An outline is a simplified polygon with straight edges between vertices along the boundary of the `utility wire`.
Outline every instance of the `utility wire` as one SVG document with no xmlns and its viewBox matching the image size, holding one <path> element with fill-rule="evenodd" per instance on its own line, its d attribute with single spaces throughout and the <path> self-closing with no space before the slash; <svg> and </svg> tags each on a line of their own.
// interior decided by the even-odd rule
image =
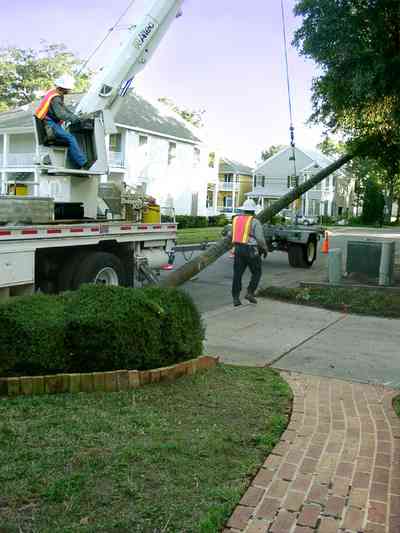
<svg viewBox="0 0 400 533">
<path fill-rule="evenodd" d="M 292 157 L 294 172 L 294 178 L 297 179 L 297 173 L 295 151 L 294 127 L 293 122 L 292 93 L 291 92 L 290 77 L 288 59 L 288 55 L 287 36 L 285 16 L 284 5 L 283 0 L 281 0 L 282 26 L 283 31 L 284 49 L 285 58 L 286 74 L 287 87 L 288 95 L 289 111 L 290 121 L 290 145 L 292 148 Z"/>
<path fill-rule="evenodd" d="M 130 9 L 134 3 L 135 1 L 136 0 L 131 0 L 129 4 L 119 17 L 113 26 L 109 29 L 104 37 L 101 41 L 96 47 L 93 51 L 84 62 L 77 74 L 79 75 L 86 67 L 87 65 L 98 51 L 103 45 L 110 36 L 112 32 L 116 30 L 120 22 Z"/>
</svg>

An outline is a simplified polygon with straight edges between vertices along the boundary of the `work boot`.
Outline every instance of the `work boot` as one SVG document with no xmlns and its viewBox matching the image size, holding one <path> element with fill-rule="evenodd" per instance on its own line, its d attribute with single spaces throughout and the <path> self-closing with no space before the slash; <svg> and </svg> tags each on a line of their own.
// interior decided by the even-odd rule
<svg viewBox="0 0 400 533">
<path fill-rule="evenodd" d="M 257 304 L 257 300 L 252 292 L 248 291 L 245 297 L 250 303 Z"/>
<path fill-rule="evenodd" d="M 233 303 L 234 307 L 236 307 L 242 305 L 241 301 L 240 301 L 239 297 L 234 297 L 233 299 Z"/>
</svg>

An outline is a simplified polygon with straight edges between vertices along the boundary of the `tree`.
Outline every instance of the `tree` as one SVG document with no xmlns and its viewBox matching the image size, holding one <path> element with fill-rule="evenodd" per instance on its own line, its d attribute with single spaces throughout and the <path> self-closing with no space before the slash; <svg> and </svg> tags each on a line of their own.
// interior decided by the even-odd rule
<svg viewBox="0 0 400 533">
<path fill-rule="evenodd" d="M 399 176 L 398 162 L 400 157 L 400 3 L 392 0 L 344 0 L 340 2 L 333 0 L 298 0 L 295 9 L 296 15 L 304 17 L 302 25 L 296 32 L 294 43 L 302 55 L 312 58 L 319 65 L 321 74 L 313 80 L 313 114 L 310 120 L 323 123 L 332 132 L 343 132 L 346 138 L 361 142 L 366 148 L 366 154 L 378 161 L 381 168 L 390 211 Z"/>
<path fill-rule="evenodd" d="M 321 152 L 329 157 L 341 155 L 346 151 L 345 143 L 340 141 L 336 142 L 331 138 L 329 136 L 325 136 L 322 142 L 317 145 L 317 149 L 321 151 Z"/>
<path fill-rule="evenodd" d="M 370 177 L 366 182 L 364 194 L 362 218 L 363 223 L 368 224 L 375 224 L 377 223 L 382 224 L 384 216 L 385 199 L 381 187 L 377 181 Z"/>
<path fill-rule="evenodd" d="M 400 29 L 400 3 L 389 0 L 344 0 L 340 2 L 332 0 L 299 0 L 295 7 L 295 14 L 303 17 L 303 24 L 296 32 L 294 42 L 301 54 L 311 58 L 321 67 L 321 74 L 313 81 L 313 102 L 314 110 L 313 119 L 322 122 L 331 130 L 339 129 L 349 134 L 387 136 L 387 141 L 400 140 L 398 129 L 400 118 L 400 41 L 398 37 Z"/>
<path fill-rule="evenodd" d="M 272 145 L 261 152 L 261 159 L 264 161 L 271 157 L 286 147 L 283 145 Z"/>
<path fill-rule="evenodd" d="M 178 114 L 186 121 L 190 123 L 196 127 L 200 128 L 204 126 L 203 120 L 203 116 L 206 111 L 202 109 L 198 110 L 191 110 L 187 108 L 180 107 L 168 97 L 162 97 L 157 100 L 162 103 Z"/>
<path fill-rule="evenodd" d="M 91 72 L 83 74 L 78 72 L 82 62 L 62 44 L 52 44 L 42 41 L 40 50 L 12 47 L 0 48 L 0 111 L 5 111 L 23 105 L 28 104 L 34 100 L 39 92 L 44 91 L 52 87 L 54 79 L 65 72 L 74 75 L 77 81 L 76 88 L 77 92 L 86 90 Z"/>
</svg>

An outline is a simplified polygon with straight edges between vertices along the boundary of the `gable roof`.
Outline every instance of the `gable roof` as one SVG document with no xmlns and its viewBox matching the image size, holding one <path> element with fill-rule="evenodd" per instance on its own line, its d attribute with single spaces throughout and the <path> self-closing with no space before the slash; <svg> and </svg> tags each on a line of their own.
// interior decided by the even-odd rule
<svg viewBox="0 0 400 533">
<path fill-rule="evenodd" d="M 131 92 L 125 99 L 115 118 L 115 123 L 135 129 L 136 128 L 165 136 L 169 136 L 193 143 L 199 143 L 202 141 L 191 130 L 184 120 L 160 104 L 150 102 L 139 95 Z M 14 110 L 0 113 L 0 130 L 16 128 L 32 128 L 32 114 L 38 102 L 18 108 Z M 73 109 L 77 104 L 81 98 L 82 94 L 73 94 L 66 97 L 66 104 Z"/>
<path fill-rule="evenodd" d="M 296 152 L 300 152 L 310 160 L 310 162 L 307 166 L 297 169 L 298 173 L 310 167 L 316 163 L 321 169 L 327 167 L 335 161 L 316 149 L 305 149 L 296 145 Z M 291 150 L 291 146 L 286 146 L 278 152 L 264 161 L 258 164 L 255 170 L 256 173 L 265 166 L 269 164 L 286 152 Z"/>
<path fill-rule="evenodd" d="M 220 173 L 233 173 L 252 176 L 253 174 L 253 169 L 250 167 L 234 160 L 225 157 L 220 159 L 220 165 L 219 169 Z"/>
</svg>

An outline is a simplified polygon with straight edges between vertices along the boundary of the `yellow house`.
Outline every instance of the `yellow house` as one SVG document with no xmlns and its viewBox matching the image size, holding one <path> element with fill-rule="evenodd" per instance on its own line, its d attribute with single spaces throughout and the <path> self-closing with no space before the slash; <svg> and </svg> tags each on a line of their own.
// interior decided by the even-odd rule
<svg viewBox="0 0 400 533">
<path fill-rule="evenodd" d="M 221 157 L 219 165 L 218 194 L 218 200 L 217 207 L 219 213 L 223 213 L 228 216 L 234 214 L 239 206 L 243 204 L 247 197 L 246 194 L 252 190 L 253 174 L 253 169 L 236 161 Z"/>
</svg>

